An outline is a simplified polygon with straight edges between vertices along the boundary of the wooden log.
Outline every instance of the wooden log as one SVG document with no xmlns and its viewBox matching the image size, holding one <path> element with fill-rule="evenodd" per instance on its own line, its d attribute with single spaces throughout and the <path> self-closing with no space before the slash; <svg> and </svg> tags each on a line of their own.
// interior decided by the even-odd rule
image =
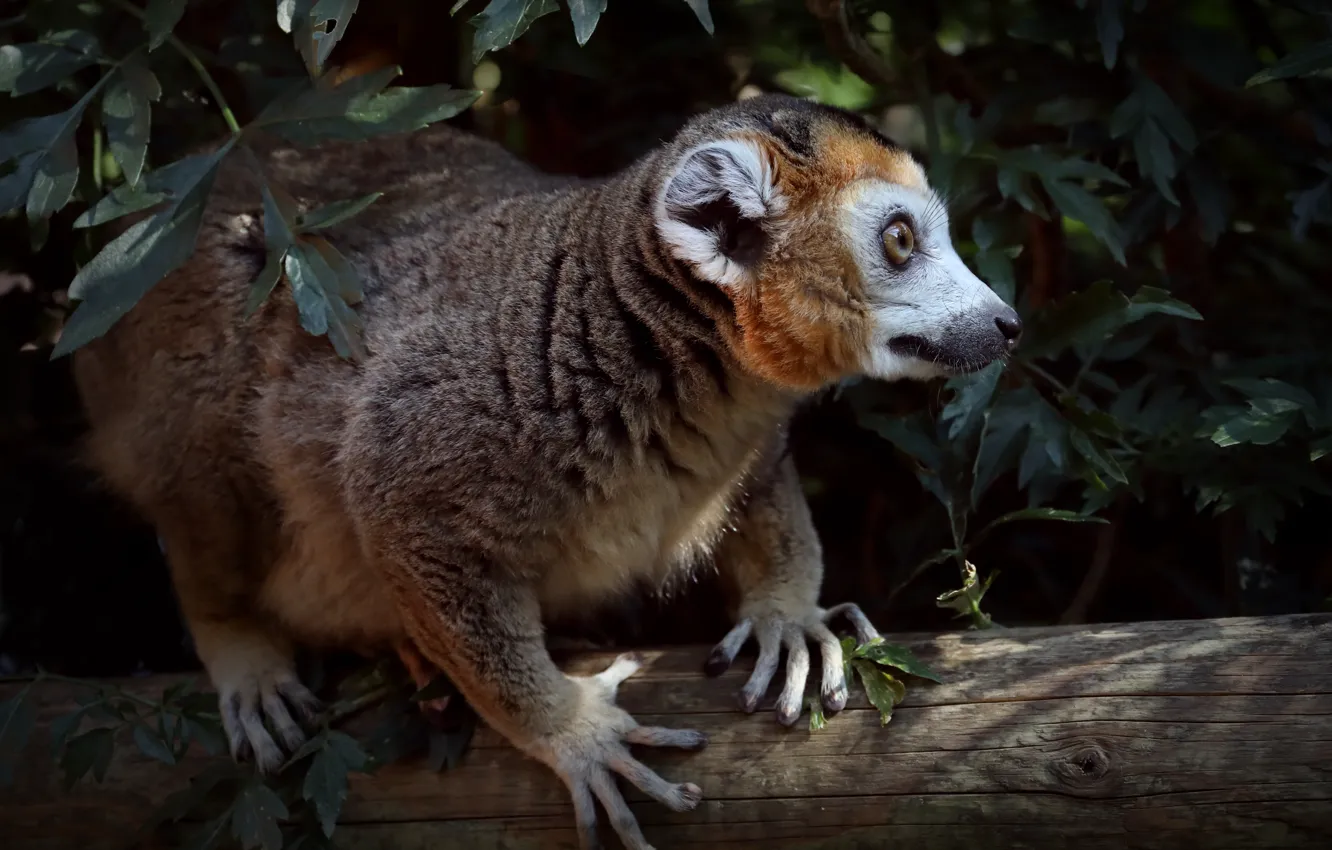
<svg viewBox="0 0 1332 850">
<path fill-rule="evenodd" d="M 942 686 L 915 681 L 886 728 L 855 686 L 851 705 L 819 732 L 778 726 L 770 709 L 780 684 L 775 682 L 761 713 L 745 716 L 734 698 L 749 673 L 744 661 L 718 680 L 701 676 L 707 646 L 647 652 L 647 667 L 622 686 L 620 703 L 645 723 L 702 729 L 712 742 L 697 754 L 646 750 L 642 758 L 669 779 L 699 783 L 706 797 L 694 812 L 674 814 L 628 787 L 626 795 L 655 847 L 910 848 L 1061 847 L 1098 848 L 1326 848 L 1332 842 L 1332 615 L 1294 616 L 889 636 L 908 646 L 944 677 Z M 576 848 L 567 793 L 555 776 L 482 727 L 461 766 L 438 775 L 409 762 L 354 781 L 334 839 L 343 848 Z M 14 787 L 0 794 L 0 845 L 9 848 L 120 848 L 152 808 L 197 769 L 169 768 L 121 747 L 103 785 L 86 782 L 66 793 L 42 749 L 45 723 L 70 709 L 68 687 L 42 684 L 38 733 Z M 573 673 L 601 670 L 613 654 L 587 654 L 566 665 Z M 128 684 L 157 695 L 161 678 Z"/>
</svg>

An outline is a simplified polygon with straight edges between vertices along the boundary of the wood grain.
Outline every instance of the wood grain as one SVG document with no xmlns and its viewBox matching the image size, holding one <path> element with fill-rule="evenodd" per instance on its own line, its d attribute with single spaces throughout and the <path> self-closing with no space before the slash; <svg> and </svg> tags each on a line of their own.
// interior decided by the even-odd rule
<svg viewBox="0 0 1332 850">
<path fill-rule="evenodd" d="M 945 678 L 942 686 L 915 681 L 887 728 L 854 687 L 851 705 L 819 732 L 779 727 L 770 708 L 781 684 L 775 681 L 761 713 L 746 717 L 734 701 L 752 662 L 744 661 L 718 680 L 700 675 L 709 647 L 649 651 L 646 669 L 623 685 L 620 702 L 644 723 L 697 728 L 711 736 L 707 749 L 691 754 L 644 750 L 643 759 L 671 780 L 697 782 L 706 798 L 693 813 L 672 814 L 629 787 L 626 795 L 656 847 L 937 848 L 1324 848 L 1332 841 L 1332 615 L 1295 616 L 889 636 L 911 648 Z M 565 790 L 551 772 L 524 758 L 490 730 L 481 729 L 460 768 L 437 775 L 416 764 L 397 765 L 354 781 L 335 840 L 342 848 L 477 848 L 481 850 L 577 847 Z M 45 750 L 45 723 L 71 709 L 69 688 L 52 684 L 38 688 L 42 719 L 15 787 L 0 793 L 0 845 L 9 848 L 121 848 L 156 804 L 207 762 L 201 757 L 186 769 L 163 767 L 127 747 L 119 748 L 106 782 L 63 791 Z M 564 665 L 573 673 L 603 669 L 613 654 L 584 654 Z M 129 687 L 156 695 L 171 679 L 129 682 Z"/>
</svg>

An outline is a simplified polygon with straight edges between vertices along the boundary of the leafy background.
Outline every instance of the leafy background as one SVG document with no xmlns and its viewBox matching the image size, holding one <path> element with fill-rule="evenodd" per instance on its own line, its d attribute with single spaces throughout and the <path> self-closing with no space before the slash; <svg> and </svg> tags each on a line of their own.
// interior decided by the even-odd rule
<svg viewBox="0 0 1332 850">
<path fill-rule="evenodd" d="M 1324 0 L 951 0 L 930 4 L 875 0 L 473 0 L 466 2 L 319 0 L 32 0 L 6 6 L 0 26 L 0 297 L 0 672 L 100 677 L 196 669 L 153 532 L 97 487 L 72 454 L 83 425 L 63 354 L 101 332 L 192 250 L 192 233 L 220 156 L 246 158 L 249 145 L 272 136 L 298 145 L 409 130 L 441 119 L 490 137 L 547 170 L 595 176 L 626 165 L 698 111 L 762 91 L 786 91 L 858 111 L 917 153 L 950 200 L 955 241 L 966 261 L 1023 315 L 1029 330 L 1014 360 L 965 379 L 927 385 L 847 384 L 818 398 L 795 423 L 796 454 L 826 551 L 828 601 L 856 598 L 878 624 L 892 630 L 1179 618 L 1327 610 L 1332 589 L 1327 452 L 1332 446 L 1332 267 L 1326 251 L 1332 214 L 1332 4 Z M 358 357 L 357 282 L 321 229 L 374 203 L 374 195 L 304 211 L 269 178 L 262 195 L 270 263 L 254 284 L 255 304 L 285 285 L 300 304 L 303 324 L 347 357 Z M 285 792 L 239 777 L 217 829 L 272 847 L 278 807 L 338 798 L 339 781 L 375 760 L 327 727 Z M 208 738 L 207 708 L 187 692 L 144 703 L 92 688 L 86 714 L 131 728 L 139 748 L 168 760 L 179 746 Z M 611 614 L 590 637 L 607 642 L 712 642 L 727 626 L 707 581 L 685 596 Z M 95 774 L 110 756 L 103 733 L 71 737 L 70 774 Z M 25 719 L 19 702 L 0 712 L 0 756 Z M 150 212 L 123 238 L 114 229 L 130 211 Z M 457 738 L 436 740 L 439 765 L 456 756 Z M 385 671 L 375 687 L 410 693 Z"/>
</svg>

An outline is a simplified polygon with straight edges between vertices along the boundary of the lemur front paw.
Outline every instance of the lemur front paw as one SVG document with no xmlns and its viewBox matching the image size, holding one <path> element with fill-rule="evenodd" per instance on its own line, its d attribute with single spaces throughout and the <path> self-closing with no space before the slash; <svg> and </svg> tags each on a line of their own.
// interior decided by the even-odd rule
<svg viewBox="0 0 1332 850">
<path fill-rule="evenodd" d="M 300 681 L 293 670 L 277 665 L 242 669 L 233 674 L 215 677 L 222 722 L 233 758 L 242 761 L 252 757 L 262 773 L 277 771 L 288 756 L 305 743 L 307 734 L 297 720 L 310 721 L 320 709 L 319 700 Z"/>
<path fill-rule="evenodd" d="M 691 783 L 672 784 L 635 759 L 629 752 L 629 744 L 698 750 L 707 744 L 706 736 L 697 731 L 641 726 L 631 716 L 613 703 L 619 684 L 639 669 L 642 661 L 636 654 L 620 655 L 612 665 L 596 676 L 573 678 L 580 688 L 579 709 L 570 729 L 537 741 L 528 749 L 557 773 L 571 791 L 581 848 L 599 848 L 595 799 L 600 801 L 626 850 L 652 850 L 617 787 L 612 772 L 625 778 L 645 793 L 677 812 L 692 810 L 702 798 L 701 788 Z"/>
<path fill-rule="evenodd" d="M 754 670 L 740 693 L 740 703 L 746 713 L 754 712 L 765 694 L 778 665 L 780 649 L 784 645 L 788 653 L 785 684 L 776 703 L 776 714 L 779 722 L 787 726 L 794 724 L 802 711 L 802 699 L 811 663 L 806 640 L 811 639 L 819 644 L 822 656 L 821 699 L 826 712 L 834 713 L 844 708 L 848 695 L 840 643 L 826 624 L 835 617 L 844 616 L 851 622 L 860 643 L 867 643 L 880 635 L 856 603 L 843 603 L 827 610 L 814 606 L 801 608 L 764 600 L 748 603 L 742 608 L 740 621 L 713 649 L 705 665 L 705 674 L 715 677 L 729 669 L 739 651 L 752 635 L 758 639 L 759 655 Z"/>
</svg>

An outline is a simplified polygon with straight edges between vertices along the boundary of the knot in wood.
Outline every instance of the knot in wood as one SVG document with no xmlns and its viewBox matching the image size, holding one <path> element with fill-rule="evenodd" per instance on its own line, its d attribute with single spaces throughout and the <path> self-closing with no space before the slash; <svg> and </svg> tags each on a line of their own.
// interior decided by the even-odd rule
<svg viewBox="0 0 1332 850">
<path fill-rule="evenodd" d="M 1118 765 L 1106 748 L 1097 742 L 1083 740 L 1059 749 L 1050 765 L 1050 771 L 1057 784 L 1066 790 L 1095 795 L 1110 793 L 1118 783 L 1120 771 Z"/>
</svg>

